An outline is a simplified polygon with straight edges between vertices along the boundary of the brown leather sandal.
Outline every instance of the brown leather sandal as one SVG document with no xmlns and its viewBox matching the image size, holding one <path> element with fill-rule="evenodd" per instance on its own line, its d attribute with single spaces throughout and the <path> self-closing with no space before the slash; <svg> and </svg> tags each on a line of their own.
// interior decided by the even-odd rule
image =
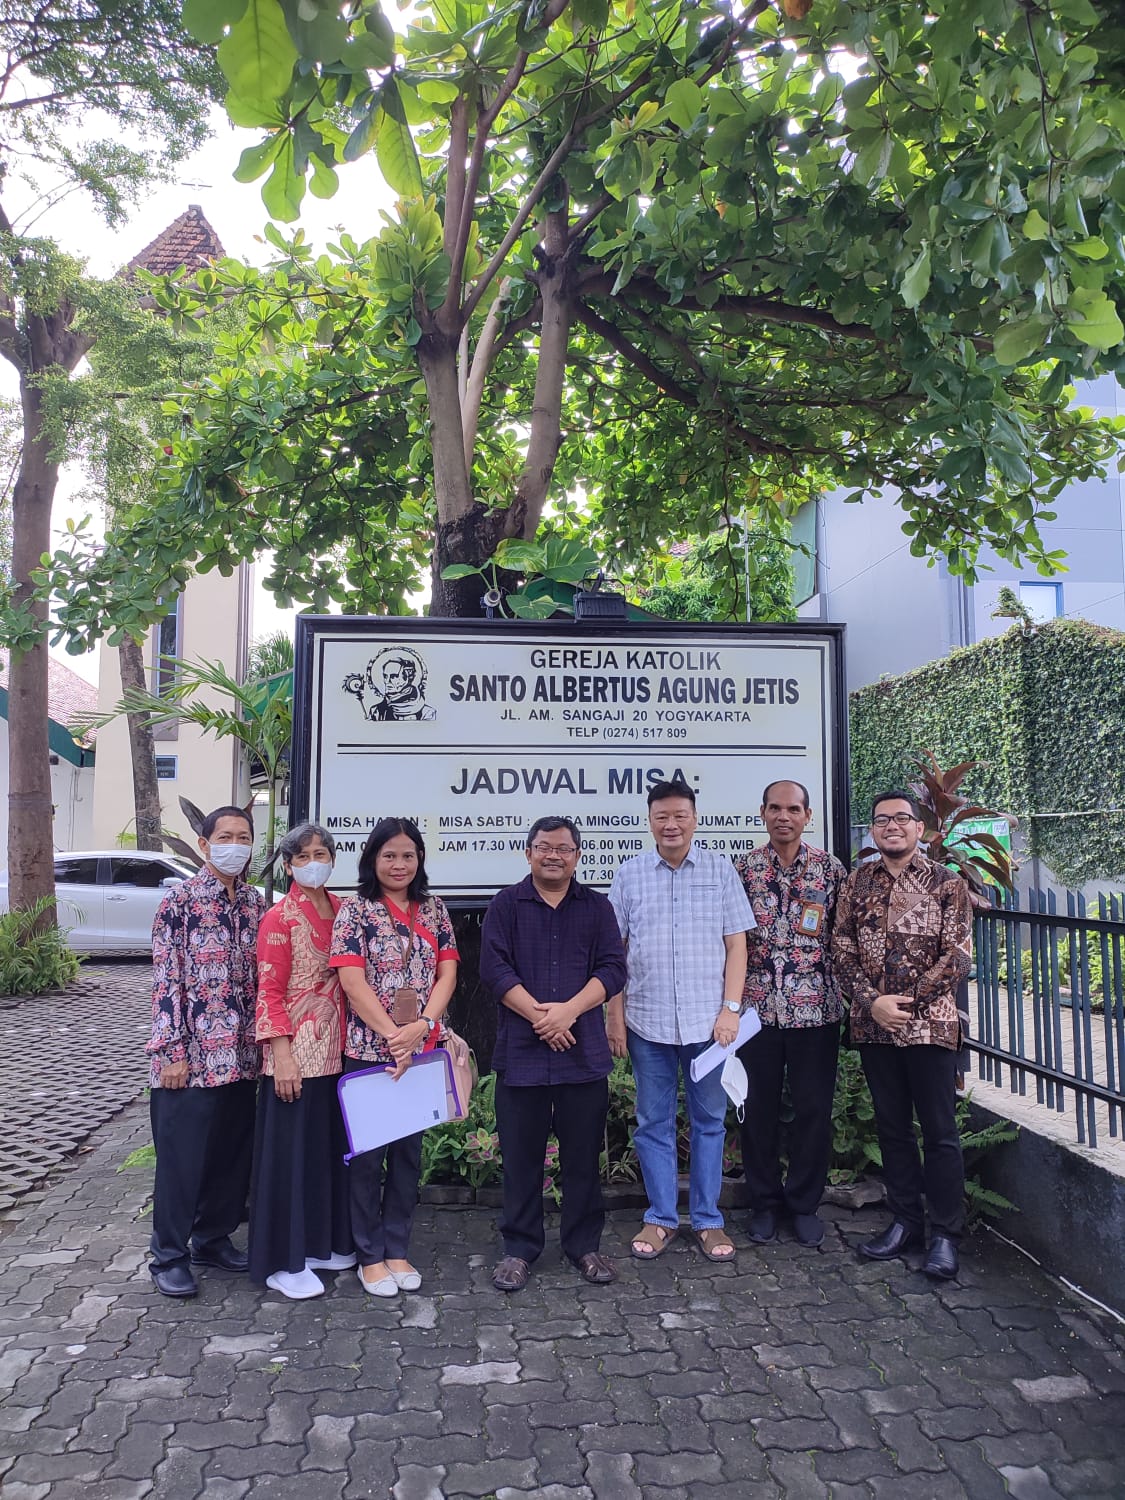
<svg viewBox="0 0 1125 1500">
<path fill-rule="evenodd" d="M 495 1288 L 504 1292 L 514 1292 L 520 1290 L 526 1285 L 529 1274 L 529 1263 L 521 1258 L 512 1256 L 506 1256 L 501 1259 L 493 1270 L 492 1279 Z"/>
<path fill-rule="evenodd" d="M 718 1263 L 733 1263 L 736 1253 L 736 1247 L 723 1228 L 714 1227 L 694 1231 L 696 1239 L 702 1253 L 708 1260 Z M 725 1248 L 727 1253 L 718 1253 Z"/>
<path fill-rule="evenodd" d="M 656 1224 L 645 1223 L 640 1232 L 633 1237 L 630 1247 L 630 1253 L 635 1258 L 643 1260 L 655 1259 L 662 1255 L 679 1233 L 678 1229 Z"/>
</svg>

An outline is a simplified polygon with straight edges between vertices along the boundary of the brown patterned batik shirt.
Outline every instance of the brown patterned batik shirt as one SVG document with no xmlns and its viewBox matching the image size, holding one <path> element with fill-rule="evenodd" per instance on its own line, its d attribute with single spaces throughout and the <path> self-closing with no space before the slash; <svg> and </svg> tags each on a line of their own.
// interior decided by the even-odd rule
<svg viewBox="0 0 1125 1500">
<path fill-rule="evenodd" d="M 838 901 L 832 943 L 833 969 L 845 996 L 851 1001 L 850 1032 L 854 1044 L 937 1045 L 957 1050 L 960 1045 L 960 1029 L 955 998 L 958 984 L 967 977 L 971 961 L 972 919 L 968 888 L 960 877 L 916 852 L 900 875 L 893 877 L 881 859 L 860 865 L 845 882 Z M 915 1013 L 906 1028 L 893 1032 L 879 1025 L 871 1016 L 871 1005 L 880 994 L 901 994 L 916 999 Z"/>
</svg>

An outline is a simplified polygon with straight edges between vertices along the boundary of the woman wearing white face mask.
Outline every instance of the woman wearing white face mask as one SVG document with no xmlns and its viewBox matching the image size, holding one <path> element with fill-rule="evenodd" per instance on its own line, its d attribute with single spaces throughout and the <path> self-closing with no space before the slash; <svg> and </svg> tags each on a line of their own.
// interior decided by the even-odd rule
<svg viewBox="0 0 1125 1500">
<path fill-rule="evenodd" d="M 344 1156 L 348 1147 L 336 1095 L 343 1048 L 343 996 L 338 974 L 328 966 L 334 916 L 341 902 L 325 888 L 333 870 L 335 847 L 332 835 L 319 825 L 305 822 L 286 834 L 279 851 L 292 886 L 285 898 L 260 922 L 258 941 L 259 982 L 256 1035 L 263 1048 L 263 1075 L 259 1097 L 250 1208 L 250 1277 L 295 1300 L 318 1296 L 325 1289 L 315 1271 L 354 1267 Z"/>
</svg>

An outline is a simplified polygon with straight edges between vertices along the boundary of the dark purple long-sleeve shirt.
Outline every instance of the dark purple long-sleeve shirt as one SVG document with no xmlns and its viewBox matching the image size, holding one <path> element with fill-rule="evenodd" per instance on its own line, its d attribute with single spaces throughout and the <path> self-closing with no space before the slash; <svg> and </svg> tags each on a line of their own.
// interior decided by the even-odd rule
<svg viewBox="0 0 1125 1500">
<path fill-rule="evenodd" d="M 624 949 L 613 910 L 606 896 L 574 880 L 559 906 L 553 907 L 538 894 L 530 876 L 495 895 L 489 907 L 482 928 L 480 976 L 498 1002 L 498 1029 L 493 1062 L 495 1070 L 510 1087 L 589 1082 L 607 1076 L 612 1066 L 601 1006 L 585 1012 L 573 1026 L 574 1047 L 556 1052 L 537 1036 L 529 1022 L 499 1002 L 502 995 L 522 984 L 541 1005 L 568 1001 L 596 977 L 611 997 L 623 988 L 626 976 Z"/>
</svg>

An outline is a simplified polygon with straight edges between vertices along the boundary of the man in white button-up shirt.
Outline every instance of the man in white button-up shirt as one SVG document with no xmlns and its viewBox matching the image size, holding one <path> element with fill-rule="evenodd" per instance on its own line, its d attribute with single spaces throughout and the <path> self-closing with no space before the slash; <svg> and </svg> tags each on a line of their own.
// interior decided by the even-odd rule
<svg viewBox="0 0 1125 1500">
<path fill-rule="evenodd" d="M 683 1075 L 691 1137 L 689 1208 L 691 1227 L 704 1255 L 719 1262 L 733 1259 L 735 1248 L 725 1231 L 719 1207 L 727 1098 L 718 1068 L 697 1082 L 690 1077 L 690 1061 L 713 1040 L 727 1046 L 736 1039 L 747 963 L 746 932 L 756 924 L 745 891 L 729 860 L 695 845 L 695 793 L 683 782 L 661 782 L 648 793 L 649 821 L 657 847 L 622 864 L 609 894 L 627 950 L 628 978 L 625 992 L 611 999 L 606 1029 L 614 1054 L 631 1057 L 637 1092 L 637 1124 L 633 1137 L 649 1200 L 643 1226 L 630 1247 L 636 1259 L 653 1259 L 665 1250 L 679 1228 L 676 1129 L 679 1074 Z"/>
</svg>

